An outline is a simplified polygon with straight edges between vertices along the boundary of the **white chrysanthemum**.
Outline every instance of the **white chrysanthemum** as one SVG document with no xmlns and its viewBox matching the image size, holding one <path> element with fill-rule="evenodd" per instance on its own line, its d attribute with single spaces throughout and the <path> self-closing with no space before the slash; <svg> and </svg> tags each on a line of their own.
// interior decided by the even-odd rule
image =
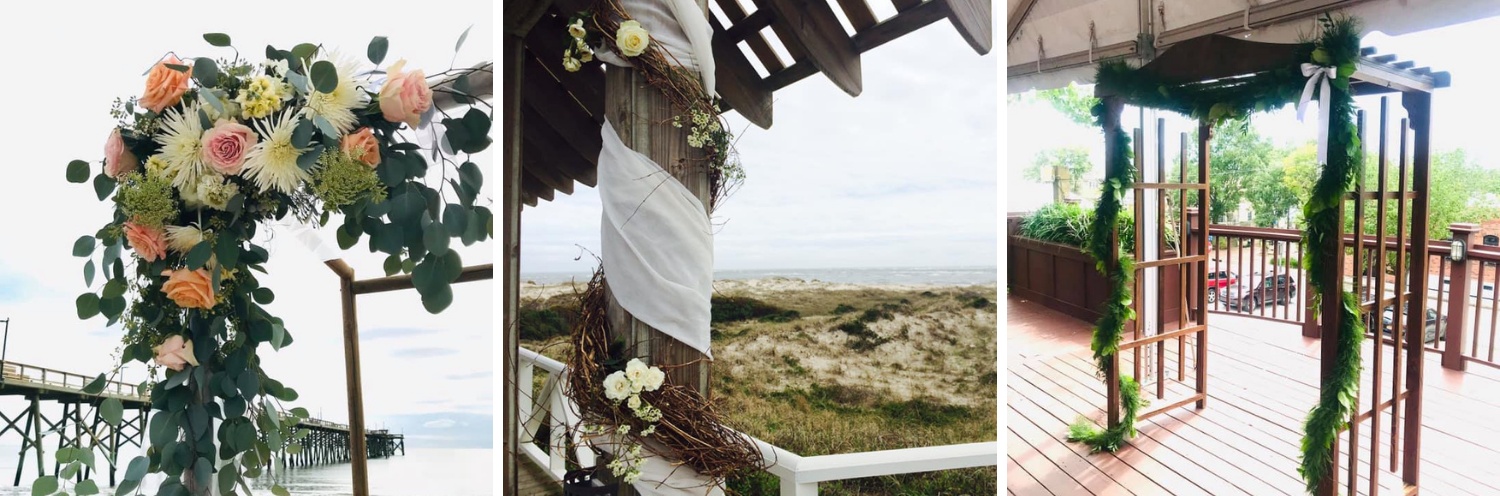
<svg viewBox="0 0 1500 496">
<path fill-rule="evenodd" d="M 262 193 L 273 188 L 283 193 L 290 193 L 296 190 L 302 182 L 309 181 L 312 177 L 297 164 L 297 159 L 305 150 L 299 149 L 292 144 L 292 135 L 296 125 L 296 114 L 288 111 L 278 121 L 271 123 L 265 120 L 258 120 L 254 122 L 257 132 L 263 139 L 247 152 L 242 175 L 256 185 Z"/>
<path fill-rule="evenodd" d="M 330 93 L 323 93 L 310 88 L 310 92 L 307 97 L 307 103 L 302 112 L 310 119 L 315 116 L 320 116 L 327 120 L 339 133 L 339 137 L 353 130 L 358 120 L 352 110 L 362 105 L 365 93 L 354 78 L 358 68 L 357 62 L 353 59 L 334 53 L 323 59 L 332 62 L 336 67 L 338 83 L 335 89 Z"/>
<path fill-rule="evenodd" d="M 205 239 L 204 233 L 196 226 L 191 225 L 187 226 L 173 226 L 169 225 L 165 226 L 167 246 L 173 251 L 185 254 Z"/>
<path fill-rule="evenodd" d="M 230 200 L 239 192 L 239 185 L 226 180 L 221 174 L 206 174 L 199 180 L 196 190 L 198 200 L 208 207 L 221 211 L 226 209 Z"/>
<path fill-rule="evenodd" d="M 623 372 L 617 371 L 606 377 L 603 382 L 606 397 L 611 400 L 618 401 L 626 399 L 629 395 L 630 385 Z"/>
<path fill-rule="evenodd" d="M 161 132 L 154 140 L 162 146 L 159 156 L 166 164 L 165 173 L 172 178 L 172 184 L 180 190 L 187 185 L 193 185 L 206 168 L 202 158 L 202 150 L 201 139 L 204 132 L 196 104 L 189 104 L 184 110 L 170 109 L 162 119 Z"/>
</svg>

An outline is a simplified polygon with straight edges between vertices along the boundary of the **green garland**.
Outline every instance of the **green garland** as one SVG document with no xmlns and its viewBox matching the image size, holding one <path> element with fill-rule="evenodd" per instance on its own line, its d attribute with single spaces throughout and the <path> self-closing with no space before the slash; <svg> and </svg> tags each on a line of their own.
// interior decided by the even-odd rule
<svg viewBox="0 0 1500 496">
<path fill-rule="evenodd" d="M 1330 105 L 1329 151 L 1327 161 L 1303 211 L 1307 224 L 1302 240 L 1307 246 L 1321 247 L 1328 238 L 1340 235 L 1339 215 L 1344 195 L 1362 167 L 1361 145 L 1355 128 L 1353 100 L 1348 88 L 1359 54 L 1359 25 L 1354 19 L 1325 16 L 1319 20 L 1323 32 L 1316 40 L 1298 44 L 1296 60 L 1337 68 L 1330 95 L 1320 95 L 1320 105 Z M 1298 101 L 1306 81 L 1299 63 L 1247 76 L 1184 84 L 1171 84 L 1118 60 L 1100 64 L 1095 82 L 1133 105 L 1175 111 L 1216 124 L 1228 119 L 1245 117 L 1251 112 L 1272 110 Z M 1095 327 L 1092 346 L 1101 373 L 1117 351 L 1124 322 L 1134 317 L 1129 289 L 1134 267 L 1110 236 L 1121 207 L 1121 195 L 1130 189 L 1133 175 L 1129 136 L 1115 128 L 1105 144 L 1117 151 L 1108 155 L 1107 176 L 1086 249 L 1096 260 L 1100 271 L 1112 282 L 1104 313 Z M 1355 295 L 1342 291 L 1339 333 L 1340 344 L 1332 372 L 1322 386 L 1319 402 L 1308 414 L 1302 446 L 1303 454 L 1299 470 L 1310 493 L 1327 474 L 1337 436 L 1354 414 L 1361 364 L 1361 344 L 1365 332 Z M 1103 431 L 1083 420 L 1070 427 L 1070 439 L 1087 443 L 1096 451 L 1113 451 L 1135 434 L 1134 419 L 1141 402 L 1138 382 L 1122 374 L 1119 382 L 1126 415 L 1119 426 Z M 1323 288 L 1340 285 L 1338 280 L 1323 280 L 1325 266 L 1340 263 L 1340 254 L 1323 251 L 1305 259 L 1315 293 L 1312 304 L 1317 308 Z M 1105 125 L 1102 102 L 1093 107 L 1100 126 Z M 1104 262 L 1113 258 L 1121 260 L 1114 268 Z"/>
<path fill-rule="evenodd" d="M 1101 374 L 1105 374 L 1118 349 L 1125 322 L 1136 318 L 1130 297 L 1134 271 L 1133 259 L 1123 256 L 1120 245 L 1113 236 L 1117 227 L 1124 193 L 1133 189 L 1134 167 L 1129 135 L 1117 127 L 1107 137 L 1106 146 L 1114 151 L 1107 154 L 1106 177 L 1084 249 L 1095 259 L 1098 270 L 1107 277 L 1111 286 L 1104 310 L 1094 330 L 1091 348 Z M 1069 440 L 1085 442 L 1094 451 L 1115 451 L 1136 434 L 1135 417 L 1141 405 L 1139 385 L 1133 378 L 1122 374 L 1119 378 L 1124 415 L 1120 423 L 1107 429 L 1100 429 L 1085 418 L 1081 418 L 1070 426 Z M 1099 125 L 1103 126 L 1108 115 L 1102 102 L 1093 106 L 1093 113 Z M 1117 264 L 1110 265 L 1107 260 L 1118 260 Z"/>
</svg>

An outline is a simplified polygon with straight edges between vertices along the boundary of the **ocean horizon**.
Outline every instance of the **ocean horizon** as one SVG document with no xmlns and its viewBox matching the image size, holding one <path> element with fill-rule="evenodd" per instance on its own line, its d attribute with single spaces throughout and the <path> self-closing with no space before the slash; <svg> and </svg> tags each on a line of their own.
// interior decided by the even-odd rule
<svg viewBox="0 0 1500 496">
<path fill-rule="evenodd" d="M 745 280 L 778 277 L 815 281 L 855 284 L 927 284 L 949 286 L 992 284 L 998 282 L 998 268 L 993 266 L 962 266 L 958 267 L 897 267 L 875 268 L 798 268 L 776 269 L 726 269 L 714 271 L 714 280 Z M 570 281 L 587 282 L 592 274 L 576 272 L 523 272 L 520 278 L 523 283 L 542 285 L 565 283 Z"/>
</svg>

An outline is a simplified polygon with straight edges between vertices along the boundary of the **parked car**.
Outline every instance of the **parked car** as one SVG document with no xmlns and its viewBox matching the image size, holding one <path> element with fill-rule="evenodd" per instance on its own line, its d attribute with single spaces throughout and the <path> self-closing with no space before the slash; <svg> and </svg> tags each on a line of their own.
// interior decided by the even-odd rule
<svg viewBox="0 0 1500 496">
<path fill-rule="evenodd" d="M 1230 309 L 1235 310 L 1251 311 L 1268 303 L 1285 304 L 1295 300 L 1297 288 L 1295 277 L 1279 274 L 1268 279 L 1263 277 L 1253 276 L 1249 284 L 1234 285 L 1227 287 L 1223 296 Z"/>
<path fill-rule="evenodd" d="M 1215 303 L 1219 294 L 1227 288 L 1238 284 L 1238 277 L 1236 273 L 1229 271 L 1218 271 L 1208 274 L 1208 303 L 1211 304 Z"/>
<path fill-rule="evenodd" d="M 1424 343 L 1432 343 L 1446 339 L 1446 319 L 1432 308 L 1428 308 L 1426 311 Z M 1392 337 L 1394 333 L 1392 324 L 1394 312 L 1392 306 L 1387 306 L 1384 310 L 1382 316 L 1382 326 L 1384 334 Z M 1403 306 L 1403 324 L 1404 326 L 1410 317 L 1405 306 Z"/>
</svg>

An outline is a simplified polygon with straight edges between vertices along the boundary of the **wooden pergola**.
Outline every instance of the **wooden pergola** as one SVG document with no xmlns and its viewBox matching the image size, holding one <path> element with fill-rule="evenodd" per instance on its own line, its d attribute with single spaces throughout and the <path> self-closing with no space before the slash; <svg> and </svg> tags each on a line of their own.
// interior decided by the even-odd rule
<svg viewBox="0 0 1500 496">
<path fill-rule="evenodd" d="M 639 114 L 667 115 L 666 99 L 631 91 L 641 85 L 633 69 L 589 65 L 579 72 L 565 72 L 561 66 L 566 18 L 591 6 L 589 0 L 519 0 L 506 2 L 502 65 L 505 93 L 502 102 L 502 185 L 503 278 L 505 439 L 503 479 L 507 492 L 517 490 L 518 427 L 516 371 L 519 347 L 520 227 L 522 204 L 534 207 L 558 193 L 571 194 L 575 183 L 595 187 L 597 160 L 602 144 L 600 129 L 607 113 L 617 123 Z M 768 129 L 772 123 L 772 93 L 819 72 L 852 97 L 862 91 L 860 54 L 946 18 L 977 54 L 987 54 L 993 45 L 991 0 L 891 0 L 897 14 L 880 20 L 865 0 L 753 0 L 748 8 L 739 0 L 712 0 L 724 17 L 709 13 L 717 83 L 725 111 L 734 110 L 759 127 Z M 669 141 L 682 139 L 666 125 L 654 126 L 640 121 L 620 128 L 625 142 L 661 164 L 676 163 L 682 152 Z M 707 191 L 702 168 L 687 167 L 672 174 L 703 199 Z M 629 327 L 631 331 L 656 332 L 611 308 L 613 327 Z M 681 346 L 653 346 L 668 363 L 687 363 Z M 673 381 L 697 375 L 699 391 L 707 388 L 707 366 L 673 375 Z M 770 42 L 775 39 L 792 60 L 783 60 Z M 749 49 L 765 73 L 758 70 L 740 47 Z M 852 35 L 841 23 L 836 7 L 852 27 Z M 707 13 L 709 0 L 698 0 Z"/>
</svg>

